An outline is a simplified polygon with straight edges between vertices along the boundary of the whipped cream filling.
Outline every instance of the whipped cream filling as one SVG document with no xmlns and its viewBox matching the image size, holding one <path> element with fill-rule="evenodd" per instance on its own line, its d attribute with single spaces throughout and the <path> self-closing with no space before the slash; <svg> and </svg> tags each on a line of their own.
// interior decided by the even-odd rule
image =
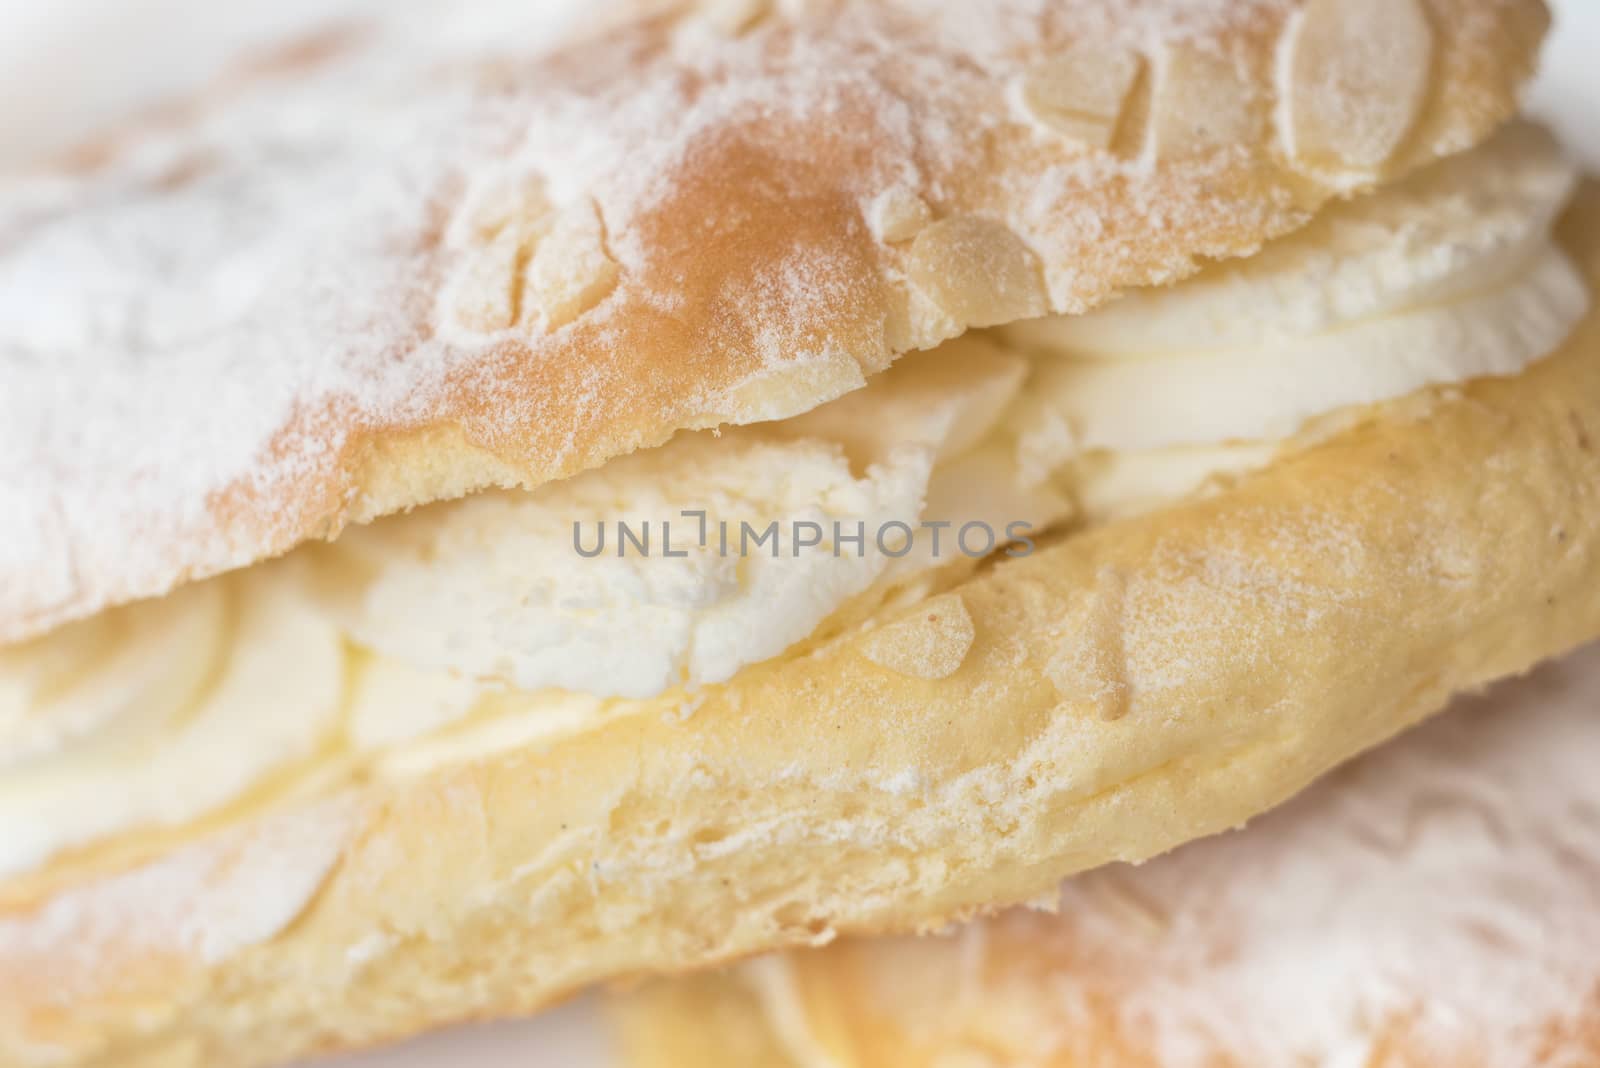
<svg viewBox="0 0 1600 1068">
<path fill-rule="evenodd" d="M 717 683 L 891 597 L 952 560 L 961 524 L 1048 526 L 1143 512 L 1270 462 L 1285 440 L 1359 414 L 1366 405 L 1485 375 L 1513 374 L 1554 350 L 1588 308 L 1588 288 L 1549 237 L 1576 175 L 1545 136 L 1525 127 L 1403 184 L 1331 210 L 1301 234 L 1167 290 L 1142 291 L 1092 315 L 1016 324 L 992 339 L 969 338 L 906 359 L 859 391 L 792 420 L 690 435 L 534 491 L 484 494 L 349 531 L 337 542 L 110 612 L 0 653 L 0 876 L 125 831 L 184 825 L 331 761 L 401 776 L 586 729 L 612 716 L 693 709 L 695 688 Z M 904 556 L 884 550 L 876 530 L 947 521 L 940 554 L 923 531 Z M 652 552 L 616 553 L 620 522 L 638 532 L 652 523 Z M 776 523 L 776 548 L 736 549 L 743 524 L 759 532 Z M 586 558 L 573 541 L 591 549 L 604 525 L 608 551 Z M 834 525 L 866 532 L 860 545 L 840 538 Z M 796 547 L 799 530 L 817 533 L 816 544 Z M 724 521 L 735 546 L 721 548 Z"/>
<path fill-rule="evenodd" d="M 326 551 L 328 603 L 359 644 L 410 663 L 533 689 L 560 688 L 605 696 L 647 698 L 673 688 L 714 684 L 805 639 L 846 602 L 906 570 L 903 533 L 920 525 L 936 487 L 940 510 L 1001 530 L 1015 520 L 1041 526 L 1065 517 L 1065 499 L 1044 484 L 1028 488 L 1011 472 L 999 469 L 988 481 L 948 477 L 987 439 L 1028 376 L 1025 360 L 972 338 L 898 365 L 855 394 L 783 422 L 686 435 L 562 482 L 527 492 L 489 493 L 351 531 Z M 952 531 L 936 559 L 923 538 L 924 566 L 954 554 Z"/>
<path fill-rule="evenodd" d="M 0 750 L 6 765 L 0 784 L 0 872 L 26 869 L 58 851 L 135 827 L 165 827 L 184 823 L 226 804 L 277 770 L 312 757 L 336 725 L 344 698 L 342 641 L 337 630 L 270 567 L 226 583 L 204 582 L 146 606 L 117 610 L 120 635 L 106 658 L 55 692 L 37 690 L 9 709 L 9 722 L 62 723 L 51 746 Z M 129 673 L 112 674 L 113 665 L 137 661 Z M 88 718 L 101 724 L 91 731 L 73 730 Z M 76 627 L 43 641 L 72 640 Z"/>
<path fill-rule="evenodd" d="M 1589 287 L 1551 237 L 1552 224 L 1574 188 L 1576 173 L 1547 135 L 1532 126 L 1515 126 L 1481 148 L 1370 196 L 1332 208 L 1303 230 L 1247 259 L 1220 264 L 1171 289 L 1138 291 L 1091 315 L 1037 320 L 1000 329 L 1003 339 L 1036 359 L 1035 375 L 1011 420 L 1023 471 L 1072 485 L 1090 521 L 1122 517 L 1165 503 L 1214 479 L 1260 466 L 1279 444 L 1332 413 L 1398 398 L 1430 387 L 1519 372 L 1558 347 L 1590 305 Z"/>
<path fill-rule="evenodd" d="M 944 561 L 920 538 L 905 556 L 880 551 L 871 529 L 945 516 L 1046 526 L 1067 515 L 1066 499 L 1048 486 L 1024 487 L 994 432 L 1029 374 L 1024 359 L 975 337 L 901 364 L 856 393 L 792 420 L 680 438 L 563 482 L 522 493 L 491 493 L 384 520 L 341 539 L 81 623 L 0 654 L 0 876 L 129 829 L 178 827 L 248 797 L 254 789 L 312 774 L 319 762 L 367 765 L 378 775 L 402 776 L 591 728 L 611 716 L 692 708 L 693 690 L 792 647 L 858 597 L 875 604 Z M 774 551 L 723 552 L 714 533 L 702 547 L 685 537 L 669 557 L 659 542 L 662 521 L 678 523 L 685 508 L 702 509 L 713 532 L 721 520 L 779 528 Z M 643 525 L 656 522 L 654 553 L 584 558 L 574 549 L 572 524 L 581 521 L 588 545 L 596 523 Z M 835 553 L 828 543 L 834 522 L 869 530 L 859 546 Z M 816 523 L 824 539 L 795 554 L 794 531 L 800 522 Z"/>
</svg>

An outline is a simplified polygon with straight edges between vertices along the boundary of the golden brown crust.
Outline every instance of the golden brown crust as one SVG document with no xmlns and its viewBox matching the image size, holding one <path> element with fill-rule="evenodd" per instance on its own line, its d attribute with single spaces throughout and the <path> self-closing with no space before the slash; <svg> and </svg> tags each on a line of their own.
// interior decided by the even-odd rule
<svg viewBox="0 0 1600 1068">
<path fill-rule="evenodd" d="M 730 24 L 684 4 L 610 28 L 545 61 L 521 60 L 512 34 L 463 56 L 358 32 L 254 73 L 150 135 L 110 145 L 0 206 L 0 268 L 12 293 L 50 293 L 0 314 L 0 352 L 32 400 L 8 414 L 0 581 L 0 641 L 14 641 L 108 606 L 259 560 L 357 521 L 490 485 L 535 485 L 663 441 L 676 430 L 790 415 L 851 389 L 899 355 L 988 322 L 1091 307 L 1124 287 L 1176 280 L 1205 258 L 1248 253 L 1328 199 L 1475 143 L 1510 113 L 1548 18 L 1539 0 L 1425 0 L 1347 5 L 1289 0 L 940 4 L 812 0 L 806 4 L 747 4 Z M 309 125 L 268 121 L 289 91 L 312 93 Z M 1356 138 L 1323 120 L 1348 104 Z M 340 153 L 351 129 L 374 139 Z M 425 130 L 418 141 L 384 140 L 397 130 Z"/>
<path fill-rule="evenodd" d="M 1140 859 L 1235 824 L 1290 795 L 1330 767 L 1440 708 L 1451 694 L 1523 669 L 1600 633 L 1600 497 L 1600 319 L 1594 314 L 1561 352 L 1522 375 L 1439 396 L 1424 415 L 1413 401 L 1375 411 L 1369 423 L 1281 462 L 1221 495 L 1075 536 L 981 572 L 939 596 L 968 616 L 958 668 L 936 679 L 898 672 L 869 628 L 743 672 L 684 716 L 658 705 L 576 736 L 337 796 L 285 798 L 129 870 L 12 901 L 0 922 L 0 1064 L 45 1064 L 263 1064 L 313 1050 L 378 1041 L 453 1020 L 526 1012 L 590 981 L 681 969 L 848 933 L 923 928 L 1049 891 L 1066 874 L 1117 859 Z M 1600 283 L 1600 189 L 1590 188 L 1567 231 L 1589 278 Z M 914 628 L 935 611 L 923 603 L 887 625 Z M 928 647 L 955 632 L 935 624 Z"/>
<path fill-rule="evenodd" d="M 1600 795 L 1587 758 L 1600 742 L 1600 646 L 1591 646 L 1526 678 L 1507 682 L 1331 774 L 1306 793 L 1242 830 L 1185 846 L 1143 866 L 1112 865 L 1069 879 L 1047 909 L 1016 909 L 933 935 L 844 941 L 631 991 L 611 1002 L 631 1066 L 639 1068 L 1231 1068 L 1298 1063 L 1373 1068 L 1547 1068 L 1600 1062 Z"/>
</svg>

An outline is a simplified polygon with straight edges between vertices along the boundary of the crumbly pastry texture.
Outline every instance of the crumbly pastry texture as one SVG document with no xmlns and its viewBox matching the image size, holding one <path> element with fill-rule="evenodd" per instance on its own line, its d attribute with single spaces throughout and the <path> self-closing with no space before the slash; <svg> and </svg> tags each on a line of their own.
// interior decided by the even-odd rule
<svg viewBox="0 0 1600 1068">
<path fill-rule="evenodd" d="M 630 717 L 410 779 L 339 783 L 237 807 L 136 859 L 106 853 L 4 884 L 0 916 L 0 1064 L 251 1066 L 396 1037 L 439 1023 L 528 1011 L 594 980 L 695 967 L 777 947 L 824 943 L 841 934 L 930 929 L 994 906 L 1040 899 L 1067 874 L 1115 860 L 1137 860 L 1240 822 L 1443 705 L 1451 694 L 1527 668 L 1600 632 L 1600 314 L 1592 314 L 1562 350 L 1524 373 L 1374 408 L 1359 424 L 1213 496 L 1079 534 L 984 570 L 897 614 L 745 671 L 686 710 L 675 702 L 639 703 Z M 1593 285 L 1600 285 L 1600 190 L 1589 188 L 1565 225 L 1565 242 Z"/>
<path fill-rule="evenodd" d="M 220 83 L 209 93 L 0 190 L 0 642 L 18 640 L 107 607 L 268 557 L 357 521 L 488 486 L 536 486 L 693 428 L 785 417 L 853 389 L 904 351 L 928 347 L 969 327 L 1091 307 L 1124 287 L 1175 280 L 1205 258 L 1243 254 L 1304 221 L 1320 203 L 1472 144 L 1509 113 L 1548 17 L 1538 0 L 1000 0 L 984 5 L 907 0 L 744 0 L 732 3 L 627 5 L 579 30 L 571 47 L 539 56 L 536 4 L 494 4 L 442 20 L 425 8 L 307 42 Z"/>
<path fill-rule="evenodd" d="M 1109 867 L 1070 880 L 1046 911 L 1017 910 L 933 937 L 863 940 L 751 963 L 732 973 L 664 983 L 620 1003 L 631 1062 L 643 1068 L 1162 1068 L 1305 1064 L 1373 1068 L 1550 1068 L 1600 1063 L 1600 783 L 1591 770 L 1600 742 L 1600 648 L 1593 648 L 1471 701 L 1333 775 L 1302 797 L 1239 832 L 1185 847 L 1142 868 Z"/>
</svg>

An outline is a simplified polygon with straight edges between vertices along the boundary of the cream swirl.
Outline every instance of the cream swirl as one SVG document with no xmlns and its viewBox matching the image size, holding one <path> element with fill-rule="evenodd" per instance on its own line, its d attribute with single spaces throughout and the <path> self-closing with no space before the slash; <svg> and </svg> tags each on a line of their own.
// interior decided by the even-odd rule
<svg viewBox="0 0 1600 1068">
<path fill-rule="evenodd" d="M 1023 322 L 999 331 L 1010 344 L 1038 358 L 1034 377 L 1012 420 L 1022 466 L 1036 478 L 1061 477 L 1075 486 L 1091 518 L 1113 518 L 1160 504 L 1210 478 L 1258 466 L 1272 448 L 1330 413 L 1398 398 L 1434 386 L 1515 373 L 1554 350 L 1589 308 L 1590 290 L 1551 237 L 1551 225 L 1575 186 L 1576 171 L 1542 130 L 1521 124 L 1483 147 L 1376 194 L 1335 207 L 1302 231 L 1250 258 L 1218 265 L 1171 289 L 1139 291 L 1092 315 Z"/>
<path fill-rule="evenodd" d="M 35 724 L 59 724 L 46 746 L 33 739 L 0 752 L 9 765 L 0 781 L 0 872 L 24 869 L 58 852 L 131 828 L 178 826 L 234 800 L 256 783 L 315 754 L 337 722 L 345 691 L 340 635 L 281 576 L 281 567 L 269 565 L 240 578 L 199 584 L 156 602 L 116 610 L 113 626 L 122 633 L 114 648 L 53 688 L 34 691 L 24 707 Z M 80 642 L 80 627 L 98 625 L 91 620 L 15 650 L 12 656 L 29 662 Z"/>
<path fill-rule="evenodd" d="M 964 521 L 982 521 L 1000 533 L 1013 520 L 1041 526 L 1063 518 L 1067 508 L 1049 488 L 1024 489 L 1011 471 L 981 480 L 959 478 L 1027 379 L 1026 361 L 971 338 L 903 362 L 855 393 L 783 422 L 691 434 L 535 491 L 490 493 L 350 531 L 325 554 L 334 558 L 328 601 L 359 643 L 408 662 L 532 689 L 557 688 L 608 696 L 647 698 L 673 688 L 714 684 L 803 640 L 846 603 L 902 579 L 914 558 L 899 556 L 905 533 L 930 517 L 929 504 Z M 953 556 L 954 529 L 944 539 L 941 556 Z M 925 539 L 917 562 L 935 564 Z"/>
</svg>

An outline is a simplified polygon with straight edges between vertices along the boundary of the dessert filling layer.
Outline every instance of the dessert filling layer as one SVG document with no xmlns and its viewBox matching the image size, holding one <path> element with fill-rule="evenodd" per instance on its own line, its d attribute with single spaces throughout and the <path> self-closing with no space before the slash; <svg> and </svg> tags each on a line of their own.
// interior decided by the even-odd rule
<svg viewBox="0 0 1600 1068">
<path fill-rule="evenodd" d="M 1170 289 L 1136 291 L 1094 314 L 1023 322 L 999 331 L 1005 343 L 1031 357 L 1036 372 L 1010 420 L 1024 472 L 1072 486 L 1091 520 L 1113 518 L 1161 505 L 1213 476 L 1257 467 L 1285 441 L 1344 422 L 1343 415 L 1432 386 L 1513 374 L 1555 349 L 1589 308 L 1588 286 L 1555 243 L 1551 228 L 1577 181 L 1575 171 L 1542 129 L 1518 124 L 1482 147 L 1372 195 L 1335 206 L 1298 233 L 1249 258 L 1216 265 Z"/>
<path fill-rule="evenodd" d="M 1113 519 L 1164 505 L 1267 463 L 1282 450 L 1361 417 L 1372 404 L 1488 375 L 1512 375 L 1554 350 L 1588 309 L 1589 289 L 1550 237 L 1576 175 L 1543 133 L 1518 126 L 1488 145 L 1390 189 L 1332 209 L 1301 234 L 1169 289 L 1138 292 L 1091 316 L 1039 320 L 911 356 L 855 393 L 792 420 L 689 435 L 536 491 L 486 493 L 348 531 L 337 542 L 133 605 L 0 652 L 0 876 L 123 832 L 184 825 L 312 767 L 337 763 L 397 776 L 587 728 L 609 717 L 692 706 L 695 690 L 857 620 L 936 574 L 996 552 L 1025 552 L 1043 529 Z"/>
</svg>

